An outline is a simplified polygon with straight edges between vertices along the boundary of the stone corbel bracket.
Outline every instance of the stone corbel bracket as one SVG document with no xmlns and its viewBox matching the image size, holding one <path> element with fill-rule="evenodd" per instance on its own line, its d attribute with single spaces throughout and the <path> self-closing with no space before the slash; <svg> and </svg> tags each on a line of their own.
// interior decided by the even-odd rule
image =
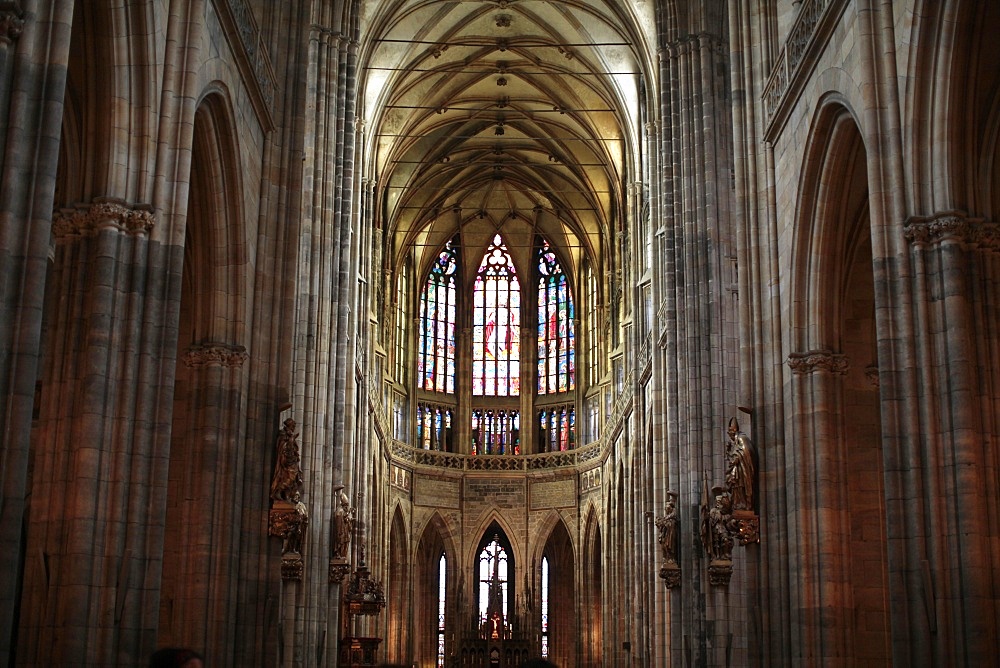
<svg viewBox="0 0 1000 668">
<path fill-rule="evenodd" d="M 346 558 L 336 557 L 330 560 L 328 575 L 328 580 L 330 584 L 341 584 L 346 576 L 351 572 L 351 565 Z"/>
<path fill-rule="evenodd" d="M 304 563 L 300 554 L 287 554 L 282 556 L 281 569 L 281 576 L 283 581 L 299 581 L 303 580 L 304 574 Z"/>
<path fill-rule="evenodd" d="M 664 580 L 665 585 L 667 589 L 672 589 L 680 587 L 681 581 L 681 567 L 675 563 L 668 563 L 663 564 L 659 571 L 659 577 Z"/>
<path fill-rule="evenodd" d="M 733 562 L 730 560 L 714 559 L 710 562 L 709 569 L 709 581 L 712 586 L 728 586 L 730 582 L 733 570 Z"/>
<path fill-rule="evenodd" d="M 301 538 L 304 534 L 308 520 L 302 513 L 298 512 L 294 505 L 283 502 L 276 502 L 268 517 L 268 535 L 283 538 L 287 546 L 291 537 L 298 536 L 301 543 Z M 302 580 L 304 569 L 302 555 L 297 549 L 286 551 L 282 554 L 281 569 L 282 580 Z"/>
<path fill-rule="evenodd" d="M 759 526 L 759 516 L 749 511 L 738 510 L 733 512 L 731 532 L 734 538 L 743 546 L 760 543 Z"/>
</svg>

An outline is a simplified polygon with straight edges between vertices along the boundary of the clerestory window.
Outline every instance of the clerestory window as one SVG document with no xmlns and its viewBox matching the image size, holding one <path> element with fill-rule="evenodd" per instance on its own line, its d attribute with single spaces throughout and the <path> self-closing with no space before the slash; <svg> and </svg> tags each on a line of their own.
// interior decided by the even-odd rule
<svg viewBox="0 0 1000 668">
<path fill-rule="evenodd" d="M 449 242 L 436 258 L 423 289 L 420 302 L 420 333 L 418 357 L 418 384 L 421 389 L 450 393 L 455 393 L 456 341 L 455 337 L 458 263 L 457 249 Z"/>
<path fill-rule="evenodd" d="M 420 290 L 416 388 L 416 445 L 425 449 L 461 452 L 476 455 L 512 455 L 573 449 L 576 443 L 576 310 L 570 276 L 556 248 L 542 237 L 518 245 L 497 231 L 467 259 L 478 258 L 478 263 L 462 262 L 462 255 L 472 254 L 459 235 L 449 240 L 432 261 Z M 463 266 L 470 272 L 476 266 L 475 274 L 462 278 Z"/>
</svg>

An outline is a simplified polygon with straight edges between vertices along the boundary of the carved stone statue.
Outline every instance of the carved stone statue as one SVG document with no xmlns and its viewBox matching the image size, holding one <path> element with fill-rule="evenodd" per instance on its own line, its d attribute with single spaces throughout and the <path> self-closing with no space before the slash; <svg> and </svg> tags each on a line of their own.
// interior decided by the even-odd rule
<svg viewBox="0 0 1000 668">
<path fill-rule="evenodd" d="M 294 505 L 294 515 L 290 516 L 288 520 L 287 528 L 283 537 L 284 539 L 282 550 L 283 554 L 301 554 L 301 547 L 308 523 L 309 519 L 308 513 L 305 505 L 301 500 L 300 494 L 297 491 L 292 498 Z"/>
<path fill-rule="evenodd" d="M 732 497 L 732 504 L 734 509 L 752 511 L 754 507 L 754 484 L 756 472 L 756 454 L 754 446 L 749 436 L 740 430 L 738 420 L 734 417 L 729 421 L 728 434 L 729 439 L 726 449 L 726 467 L 725 478 L 727 487 Z"/>
<path fill-rule="evenodd" d="M 658 530 L 658 541 L 661 551 L 663 562 L 677 564 L 677 532 L 678 520 L 676 506 L 677 493 L 668 490 L 665 515 L 656 518 L 655 523 Z"/>
<path fill-rule="evenodd" d="M 270 498 L 274 501 L 292 502 L 293 497 L 301 494 L 303 483 L 299 445 L 297 441 L 299 434 L 295 431 L 296 423 L 291 417 L 285 420 L 277 442 L 277 460 L 270 488 Z"/>
<path fill-rule="evenodd" d="M 714 560 L 730 561 L 732 557 L 732 550 L 734 542 L 731 532 L 732 502 L 728 491 L 717 490 L 715 504 L 709 514 L 712 544 L 712 556 Z"/>
<path fill-rule="evenodd" d="M 334 519 L 334 557 L 347 559 L 356 521 L 356 510 L 351 507 L 347 494 L 341 488 L 340 495 L 340 505 L 335 514 Z"/>
</svg>

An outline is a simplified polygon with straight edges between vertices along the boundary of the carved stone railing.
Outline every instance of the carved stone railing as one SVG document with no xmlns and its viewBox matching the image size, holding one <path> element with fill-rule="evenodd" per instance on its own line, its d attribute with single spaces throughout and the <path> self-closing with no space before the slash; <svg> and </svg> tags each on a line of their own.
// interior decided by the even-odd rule
<svg viewBox="0 0 1000 668">
<path fill-rule="evenodd" d="M 390 448 L 391 457 L 398 462 L 404 462 L 421 466 L 429 466 L 446 469 L 466 471 L 532 471 L 579 466 L 596 459 L 601 455 L 604 443 L 600 441 L 573 450 L 529 455 L 467 455 L 414 448 L 399 441 L 392 441 Z"/>
<path fill-rule="evenodd" d="M 762 95 L 766 132 L 768 139 L 787 101 L 789 91 L 796 88 L 797 81 L 801 74 L 800 67 L 805 60 L 808 52 L 820 42 L 819 36 L 828 32 L 834 16 L 839 16 L 840 11 L 846 4 L 846 0 L 803 0 L 798 14 L 789 32 L 787 39 L 775 62 Z"/>
<path fill-rule="evenodd" d="M 634 396 L 633 387 L 634 372 L 630 368 L 624 380 L 622 392 L 616 397 L 612 407 L 611 413 L 604 431 L 604 433 L 611 435 L 617 434 L 623 422 L 625 415 L 631 411 Z"/>
<path fill-rule="evenodd" d="M 644 378 L 646 374 L 647 369 L 650 365 L 651 360 L 652 332 L 648 332 L 645 337 L 640 347 L 638 356 L 637 365 L 638 374 L 640 378 Z"/>
</svg>

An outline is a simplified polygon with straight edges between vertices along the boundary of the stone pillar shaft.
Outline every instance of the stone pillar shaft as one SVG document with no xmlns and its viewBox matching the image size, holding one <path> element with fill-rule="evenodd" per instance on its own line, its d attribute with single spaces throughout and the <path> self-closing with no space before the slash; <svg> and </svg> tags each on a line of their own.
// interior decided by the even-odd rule
<svg viewBox="0 0 1000 668">
<path fill-rule="evenodd" d="M 8 664 L 12 648 L 20 574 L 26 556 L 22 540 L 28 487 L 29 450 L 35 389 L 41 351 L 42 318 L 50 243 L 52 206 L 57 166 L 59 128 L 61 124 L 73 7 L 73 0 L 39 1 L 1 2 L 0 17 L 4 30 L 0 37 L 0 442 L 2 449 L 0 472 L 0 563 L 0 664 Z"/>
</svg>

